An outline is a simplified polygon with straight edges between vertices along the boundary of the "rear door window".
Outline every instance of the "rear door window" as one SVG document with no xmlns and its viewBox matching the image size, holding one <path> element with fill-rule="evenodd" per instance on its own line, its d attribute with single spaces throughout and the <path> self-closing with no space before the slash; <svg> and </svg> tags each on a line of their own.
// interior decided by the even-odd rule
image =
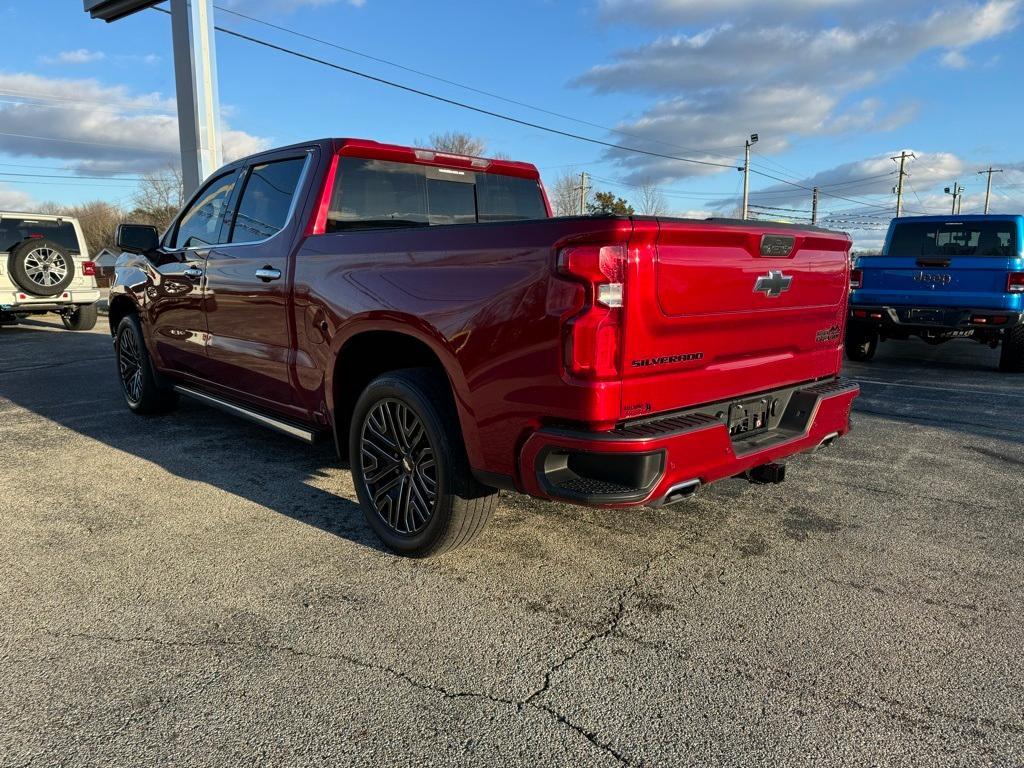
<svg viewBox="0 0 1024 768">
<path fill-rule="evenodd" d="M 29 218 L 11 218 L 5 217 L 0 220 L 0 252 L 8 252 L 24 241 L 30 239 L 45 239 L 56 243 L 71 253 L 79 254 L 81 250 L 74 225 L 66 221 L 44 220 L 37 220 Z"/>
<path fill-rule="evenodd" d="M 306 158 L 302 157 L 255 165 L 249 172 L 234 221 L 229 242 L 234 243 L 253 242 L 270 238 L 285 227 Z"/>
<path fill-rule="evenodd" d="M 989 221 L 939 222 L 908 222 L 895 225 L 890 246 L 886 255 L 915 257 L 920 256 L 976 256 L 1011 257 L 1016 254 L 1015 223 L 1009 220 Z"/>
</svg>

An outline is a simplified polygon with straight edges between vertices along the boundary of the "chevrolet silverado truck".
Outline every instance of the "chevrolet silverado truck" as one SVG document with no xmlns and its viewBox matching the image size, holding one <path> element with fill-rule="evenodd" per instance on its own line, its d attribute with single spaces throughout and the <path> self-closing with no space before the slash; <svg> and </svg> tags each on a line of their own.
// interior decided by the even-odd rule
<svg viewBox="0 0 1024 768">
<path fill-rule="evenodd" d="M 1008 372 L 1024 372 L 1024 215 L 957 215 L 896 218 L 891 222 L 881 255 L 858 257 L 852 272 L 852 289 L 845 347 L 850 360 L 867 361 L 873 357 L 880 340 L 906 340 L 915 335 L 930 344 L 940 344 L 955 339 L 969 339 L 1001 349 L 999 369 Z"/>
<path fill-rule="evenodd" d="M 79 222 L 72 217 L 50 214 L 0 212 L 0 325 L 12 324 L 30 315 L 54 312 L 59 314 L 65 327 L 70 330 L 91 330 L 97 320 L 97 303 L 101 296 L 97 287 L 95 263 L 90 260 L 87 246 Z"/>
<path fill-rule="evenodd" d="M 849 430 L 849 408 L 859 389 L 839 378 L 849 285 L 849 237 L 830 231 L 736 221 L 607 216 L 554 218 L 535 166 L 348 139 L 326 139 L 263 153 L 226 165 L 204 184 L 161 238 L 151 226 L 122 225 L 108 317 L 127 407 L 140 414 L 168 411 L 183 394 L 308 442 L 327 435 L 349 467 L 368 524 L 391 550 L 417 557 L 452 550 L 479 535 L 496 503 L 497 488 L 596 507 L 660 506 L 685 499 L 703 485 L 736 476 L 756 482 L 781 482 L 786 457 L 828 445 Z"/>
</svg>

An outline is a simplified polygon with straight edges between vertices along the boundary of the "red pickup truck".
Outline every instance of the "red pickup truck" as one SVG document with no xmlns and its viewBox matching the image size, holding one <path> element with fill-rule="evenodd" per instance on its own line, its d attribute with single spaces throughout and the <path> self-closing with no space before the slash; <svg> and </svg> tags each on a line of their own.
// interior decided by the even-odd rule
<svg viewBox="0 0 1024 768">
<path fill-rule="evenodd" d="M 849 429 L 849 411 L 858 388 L 839 379 L 849 283 L 849 237 L 824 230 L 737 221 L 606 216 L 553 218 L 535 166 L 348 139 L 326 139 L 263 153 L 226 166 L 205 183 L 162 237 L 151 227 L 124 224 L 117 233 L 122 255 L 110 296 L 109 317 L 124 395 L 130 408 L 140 414 L 169 410 L 180 395 L 190 396 L 309 442 L 328 434 L 349 464 L 366 520 L 389 547 L 407 555 L 431 555 L 465 544 L 481 531 L 495 506 L 497 488 L 593 506 L 664 505 L 689 497 L 703 484 L 738 476 L 760 483 L 783 478 L 782 458 L 829 444 Z"/>
</svg>

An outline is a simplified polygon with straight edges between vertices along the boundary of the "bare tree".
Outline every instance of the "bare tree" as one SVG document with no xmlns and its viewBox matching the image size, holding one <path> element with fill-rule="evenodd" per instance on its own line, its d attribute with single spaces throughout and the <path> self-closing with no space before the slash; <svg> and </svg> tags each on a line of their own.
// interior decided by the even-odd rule
<svg viewBox="0 0 1024 768">
<path fill-rule="evenodd" d="M 104 201 L 97 200 L 70 206 L 50 201 L 34 207 L 39 213 L 72 217 L 78 220 L 90 254 L 94 256 L 105 248 L 114 248 L 115 244 L 117 226 L 125 220 L 125 212 L 118 207 Z"/>
<path fill-rule="evenodd" d="M 125 220 L 125 212 L 121 209 L 104 201 L 91 201 L 65 209 L 67 214 L 78 219 L 85 239 L 91 253 L 94 257 L 105 248 L 115 249 L 116 232 L 118 225 Z"/>
<path fill-rule="evenodd" d="M 580 178 L 579 174 L 567 171 L 559 175 L 552 186 L 547 189 L 552 208 L 556 216 L 569 216 L 581 214 L 580 187 Z"/>
<path fill-rule="evenodd" d="M 659 187 L 649 179 L 645 179 L 641 184 L 638 195 L 638 204 L 641 214 L 652 216 L 662 216 L 668 213 L 668 206 L 665 198 Z"/>
<path fill-rule="evenodd" d="M 133 208 L 129 217 L 133 223 L 151 224 L 161 231 L 165 230 L 183 204 L 184 193 L 182 177 L 180 169 L 174 166 L 169 166 L 162 171 L 149 173 L 144 176 L 132 198 Z"/>
<path fill-rule="evenodd" d="M 443 133 L 434 133 L 430 135 L 427 141 L 417 140 L 416 144 L 422 144 L 441 152 L 472 156 L 483 156 L 486 151 L 486 142 L 482 138 L 476 137 L 464 132 L 454 131 L 450 131 Z"/>
</svg>

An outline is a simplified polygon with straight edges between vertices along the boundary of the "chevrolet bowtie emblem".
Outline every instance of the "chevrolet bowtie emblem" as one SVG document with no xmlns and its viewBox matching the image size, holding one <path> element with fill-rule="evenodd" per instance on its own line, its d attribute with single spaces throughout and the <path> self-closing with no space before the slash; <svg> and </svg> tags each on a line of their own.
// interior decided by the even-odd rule
<svg viewBox="0 0 1024 768">
<path fill-rule="evenodd" d="M 767 297 L 773 298 L 790 289 L 793 278 L 777 270 L 770 270 L 768 275 L 758 277 L 755 284 L 754 291 L 765 293 Z"/>
</svg>

